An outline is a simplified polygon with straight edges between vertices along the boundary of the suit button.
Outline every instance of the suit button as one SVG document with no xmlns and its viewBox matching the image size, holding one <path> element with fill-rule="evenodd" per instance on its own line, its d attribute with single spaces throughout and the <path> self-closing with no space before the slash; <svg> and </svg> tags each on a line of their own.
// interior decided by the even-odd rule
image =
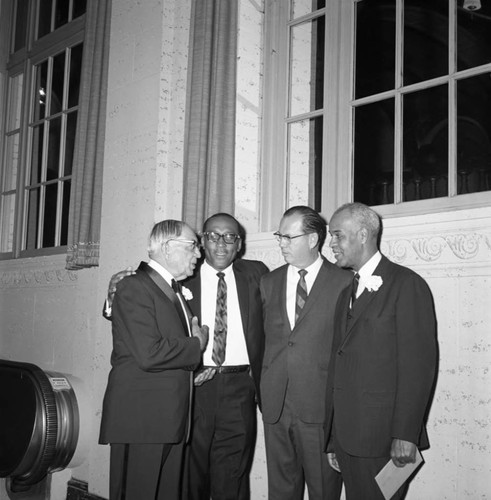
<svg viewBox="0 0 491 500">
<path fill-rule="evenodd" d="M 288 342 L 288 346 L 291 346 L 289 347 L 293 346 L 293 342 Z"/>
</svg>

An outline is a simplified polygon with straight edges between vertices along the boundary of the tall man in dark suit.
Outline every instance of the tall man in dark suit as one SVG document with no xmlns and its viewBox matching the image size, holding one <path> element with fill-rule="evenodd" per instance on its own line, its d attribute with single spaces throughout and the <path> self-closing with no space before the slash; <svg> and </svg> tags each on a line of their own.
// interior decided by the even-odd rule
<svg viewBox="0 0 491 500">
<path fill-rule="evenodd" d="M 393 263 L 379 253 L 378 246 L 381 230 L 380 217 L 371 209 L 359 202 L 340 206 L 332 216 L 329 227 L 332 238 L 330 243 L 339 267 L 352 269 L 355 273 L 352 288 L 344 291 L 339 300 L 336 315 L 337 328 L 331 363 L 330 389 L 328 393 L 328 420 L 333 419 L 332 430 L 334 453 L 329 454 L 331 463 L 341 470 L 348 500 L 384 500 L 374 478 L 390 458 L 398 468 L 414 462 L 417 450 L 428 446 L 424 422 L 435 377 L 437 353 L 435 316 L 431 293 L 425 281 L 413 271 Z M 405 492 L 403 486 L 393 498 L 402 498 Z"/>
<path fill-rule="evenodd" d="M 198 272 L 184 284 L 192 291 L 193 297 L 189 303 L 193 312 L 217 334 L 216 319 L 220 307 L 217 303 L 221 278 L 226 288 L 226 336 L 224 354 L 221 360 L 216 358 L 216 342 L 212 336 L 203 357 L 203 366 L 195 375 L 195 385 L 192 434 L 186 450 L 186 481 L 184 499 L 189 500 L 207 500 L 211 497 L 215 500 L 244 500 L 250 498 L 249 474 L 253 456 L 256 436 L 256 399 L 259 403 L 259 384 L 264 346 L 264 338 L 262 320 L 262 307 L 259 292 L 260 277 L 269 271 L 262 262 L 236 258 L 243 244 L 239 222 L 229 214 L 218 213 L 205 220 L 201 236 L 205 259 Z"/>
<path fill-rule="evenodd" d="M 187 316 L 186 305 L 176 282 L 192 274 L 200 253 L 196 236 L 190 227 L 180 221 L 166 220 L 155 225 L 149 239 L 149 264 L 142 262 L 134 275 L 128 277 L 119 284 L 112 305 L 113 350 L 111 357 L 111 369 L 104 398 L 100 437 L 100 444 L 111 443 L 110 476 L 110 500 L 139 500 L 144 499 L 179 500 L 183 450 L 187 430 L 189 426 L 190 392 L 192 385 L 192 370 L 198 366 L 208 339 L 208 327 L 200 328 L 196 317 Z"/>
<path fill-rule="evenodd" d="M 286 264 L 264 276 L 261 281 L 265 334 L 265 349 L 261 382 L 262 409 L 265 432 L 269 500 L 295 500 L 303 498 L 304 481 L 306 482 L 310 500 L 332 500 L 340 498 L 341 476 L 329 467 L 323 444 L 325 417 L 325 406 L 328 366 L 333 336 L 335 306 L 341 291 L 350 284 L 350 275 L 329 262 L 320 253 L 327 232 L 326 223 L 317 212 L 307 206 L 297 206 L 285 211 L 276 234 Z"/>
</svg>

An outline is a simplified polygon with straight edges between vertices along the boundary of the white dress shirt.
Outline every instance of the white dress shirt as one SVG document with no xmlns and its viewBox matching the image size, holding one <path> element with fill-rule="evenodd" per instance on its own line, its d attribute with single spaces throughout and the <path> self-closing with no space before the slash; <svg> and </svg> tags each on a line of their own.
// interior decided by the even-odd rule
<svg viewBox="0 0 491 500">
<path fill-rule="evenodd" d="M 223 270 L 225 280 L 227 287 L 227 331 L 225 360 L 222 366 L 227 366 L 246 365 L 250 365 L 242 322 L 239 304 L 236 281 L 232 265 Z M 201 286 L 201 324 L 209 326 L 209 341 L 203 356 L 203 364 L 206 366 L 216 366 L 212 359 L 214 330 L 216 306 L 216 299 L 218 282 L 217 271 L 214 269 L 205 261 L 202 265 L 200 270 Z"/>
</svg>

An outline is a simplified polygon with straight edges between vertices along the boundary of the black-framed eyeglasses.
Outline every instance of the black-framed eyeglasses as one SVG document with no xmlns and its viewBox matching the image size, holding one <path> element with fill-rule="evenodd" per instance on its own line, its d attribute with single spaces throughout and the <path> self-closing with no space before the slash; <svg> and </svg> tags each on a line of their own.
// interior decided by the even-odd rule
<svg viewBox="0 0 491 500">
<path fill-rule="evenodd" d="M 311 233 L 304 233 L 297 235 L 292 236 L 288 235 L 284 235 L 277 231 L 278 232 L 273 233 L 276 239 L 279 243 L 283 242 L 288 245 L 292 243 L 290 242 L 294 239 L 311 234 L 313 233 L 309 232 Z"/>
<path fill-rule="evenodd" d="M 240 235 L 233 233 L 226 233 L 222 234 L 212 231 L 207 231 L 202 234 L 208 242 L 216 243 L 222 238 L 225 244 L 234 244 L 239 238 L 240 240 Z"/>
<path fill-rule="evenodd" d="M 191 246 L 191 248 L 189 248 L 193 251 L 200 248 L 200 244 L 199 241 L 193 240 L 181 239 L 175 238 L 171 238 L 165 241 L 169 242 L 167 241 L 173 241 L 185 243 Z"/>
</svg>

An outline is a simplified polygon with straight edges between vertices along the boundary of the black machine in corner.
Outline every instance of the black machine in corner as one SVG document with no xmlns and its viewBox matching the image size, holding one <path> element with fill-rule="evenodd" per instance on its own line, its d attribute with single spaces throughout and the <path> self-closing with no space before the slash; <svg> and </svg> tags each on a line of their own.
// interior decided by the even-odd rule
<svg viewBox="0 0 491 500">
<path fill-rule="evenodd" d="M 76 396 L 67 376 L 57 373 L 44 371 L 34 364 L 0 360 L 0 477 L 11 479 L 10 488 L 14 491 L 22 491 L 43 480 L 47 474 L 64 469 L 73 457 L 77 444 L 79 433 L 79 414 Z"/>
</svg>

